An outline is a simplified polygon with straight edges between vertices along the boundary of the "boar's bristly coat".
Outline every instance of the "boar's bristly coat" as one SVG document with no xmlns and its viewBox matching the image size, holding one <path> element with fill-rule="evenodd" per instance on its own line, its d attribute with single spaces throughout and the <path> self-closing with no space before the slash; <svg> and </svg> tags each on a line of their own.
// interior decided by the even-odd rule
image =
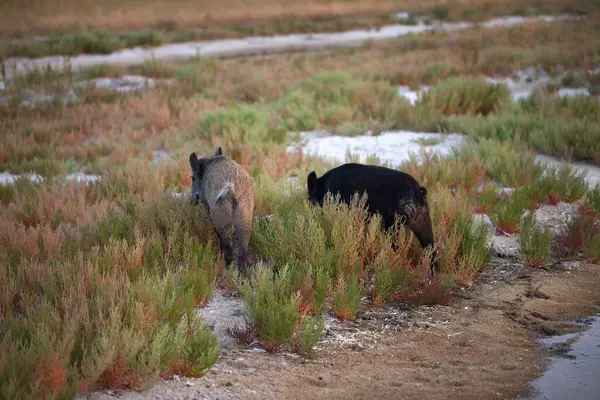
<svg viewBox="0 0 600 400">
<path fill-rule="evenodd" d="M 396 214 L 400 221 L 414 233 L 423 248 L 434 247 L 434 242 L 430 214 L 427 199 L 427 189 L 423 187 L 409 174 L 389 168 L 355 163 L 347 163 L 330 170 L 318 179 L 314 170 L 307 176 L 307 184 L 309 199 L 313 205 L 323 205 L 324 198 L 329 191 L 333 196 L 340 194 L 340 201 L 350 204 L 353 196 L 367 194 L 366 205 L 370 214 L 380 213 L 386 230 L 394 226 Z M 440 271 L 434 250 L 431 268 L 431 273 Z"/>
<path fill-rule="evenodd" d="M 228 267 L 233 260 L 232 235 L 232 229 L 237 237 L 237 251 L 236 263 L 241 272 L 245 273 L 248 248 L 252 226 L 254 203 L 254 191 L 252 181 L 247 171 L 233 160 L 223 155 L 220 147 L 212 157 L 197 158 L 196 153 L 192 153 L 189 158 L 192 175 L 191 201 L 196 205 L 201 203 L 208 208 L 211 220 L 220 242 L 220 248 L 225 262 Z"/>
</svg>

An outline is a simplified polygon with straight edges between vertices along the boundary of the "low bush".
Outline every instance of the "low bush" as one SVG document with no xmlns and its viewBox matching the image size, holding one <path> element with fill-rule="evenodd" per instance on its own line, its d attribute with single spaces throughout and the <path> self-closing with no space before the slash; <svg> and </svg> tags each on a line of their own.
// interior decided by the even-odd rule
<svg viewBox="0 0 600 400">
<path fill-rule="evenodd" d="M 486 116 L 509 102 L 510 98 L 510 90 L 503 84 L 491 84 L 487 82 L 482 78 L 452 77 L 435 86 L 430 90 L 423 94 L 422 99 L 417 102 L 417 107 L 422 106 L 431 114 L 452 115 L 481 115 Z"/>
<path fill-rule="evenodd" d="M 550 231 L 548 227 L 541 228 L 536 225 L 536 217 L 534 212 L 528 212 L 523 218 L 520 225 L 519 242 L 522 255 L 529 265 L 536 266 L 541 266 L 547 263 L 550 254 L 551 244 Z"/>
</svg>

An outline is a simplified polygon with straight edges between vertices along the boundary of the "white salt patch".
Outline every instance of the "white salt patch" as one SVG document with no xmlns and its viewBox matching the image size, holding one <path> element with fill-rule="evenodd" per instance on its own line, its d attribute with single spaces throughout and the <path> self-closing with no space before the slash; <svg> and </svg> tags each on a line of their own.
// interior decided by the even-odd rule
<svg viewBox="0 0 600 400">
<path fill-rule="evenodd" d="M 589 96 L 590 94 L 588 88 L 562 88 L 557 91 L 559 96 L 564 97 L 585 96 Z"/>
<path fill-rule="evenodd" d="M 396 19 L 401 20 L 408 20 L 409 18 L 409 13 L 407 12 L 399 12 L 395 14 L 396 18 Z"/>
<path fill-rule="evenodd" d="M 0 81 L 0 90 L 2 91 L 6 90 L 6 85 L 4 81 Z"/>
<path fill-rule="evenodd" d="M 20 178 L 25 178 L 37 183 L 41 183 L 44 179 L 43 177 L 37 174 L 28 174 L 14 175 L 10 173 L 5 171 L 5 172 L 0 173 L 0 184 L 5 185 L 14 184 L 15 181 Z M 85 174 L 81 172 L 77 172 L 63 177 L 57 177 L 54 179 L 74 180 L 78 182 L 84 182 L 86 183 L 95 182 L 101 178 L 101 177 L 97 175 Z"/>
<path fill-rule="evenodd" d="M 515 102 L 530 97 L 533 92 L 548 85 L 552 80 L 550 76 L 545 71 L 536 69 L 532 67 L 515 73 L 516 77 L 486 77 L 487 81 L 494 84 L 506 84 L 512 95 L 512 100 Z"/>
<path fill-rule="evenodd" d="M 398 94 L 409 101 L 411 105 L 414 105 L 416 101 L 420 99 L 422 96 L 422 94 L 430 90 L 430 86 L 423 85 L 419 91 L 412 90 L 407 86 L 400 86 L 398 89 Z"/>
<path fill-rule="evenodd" d="M 20 178 L 25 178 L 37 183 L 41 182 L 44 178 L 37 174 L 15 175 L 5 171 L 0 174 L 0 185 L 9 185 L 13 183 Z"/>
<path fill-rule="evenodd" d="M 560 85 L 563 77 L 568 73 L 566 72 L 553 78 L 547 73 L 542 70 L 532 67 L 516 72 L 514 77 L 484 77 L 489 83 L 498 84 L 506 84 L 511 92 L 513 102 L 517 102 L 522 99 L 526 99 L 532 95 L 534 91 L 548 86 L 549 84 Z M 570 97 L 579 95 L 590 96 L 588 88 L 562 88 L 557 91 L 557 95 L 563 97 Z"/>
<path fill-rule="evenodd" d="M 201 317 L 204 323 L 211 326 L 221 345 L 226 346 L 234 344 L 235 340 L 227 331 L 228 328 L 234 328 L 236 325 L 243 328 L 246 326 L 244 315 L 245 305 L 242 299 L 235 297 L 231 297 L 227 295 L 220 289 L 216 289 L 213 299 L 203 308 L 198 309 L 198 313 Z"/>
<path fill-rule="evenodd" d="M 98 181 L 101 177 L 97 175 L 87 174 L 82 173 L 84 172 L 77 172 L 79 173 L 75 173 L 65 176 L 66 181 L 67 180 L 74 180 L 78 182 L 92 183 Z"/>
<path fill-rule="evenodd" d="M 584 175 L 585 180 L 591 189 L 592 188 L 600 185 L 600 167 L 583 163 L 573 163 L 565 162 L 550 156 L 539 154 L 535 156 L 535 161 L 539 163 L 544 162 L 551 166 L 555 166 L 568 165 L 572 167 L 574 171 Z"/>
<path fill-rule="evenodd" d="M 163 150 L 156 150 L 152 152 L 152 153 L 154 157 L 154 163 L 157 163 L 163 160 L 165 160 L 169 159 L 169 157 L 168 153 Z"/>
<path fill-rule="evenodd" d="M 128 92 L 143 90 L 147 88 L 154 88 L 158 82 L 154 79 L 137 75 L 125 75 L 121 77 L 111 78 L 98 78 L 90 80 L 78 82 L 76 85 L 81 86 L 93 86 L 97 88 L 108 89 L 114 90 L 120 93 L 130 93 Z"/>
<path fill-rule="evenodd" d="M 305 50 L 313 50 L 360 46 L 365 41 L 371 39 L 386 39 L 433 30 L 444 30 L 449 31 L 468 28 L 476 25 L 471 23 L 438 23 L 430 25 L 403 25 L 399 24 L 386 26 L 379 29 L 357 30 L 335 33 L 279 35 L 268 37 L 255 37 L 209 41 L 199 41 L 164 45 L 159 47 L 126 49 L 109 54 L 81 55 L 69 58 L 60 56 L 56 56 L 33 59 L 10 57 L 5 62 L 5 69 L 9 75 L 25 72 L 29 69 L 50 67 L 54 69 L 61 69 L 68 66 L 74 71 L 97 64 L 109 64 L 130 65 L 139 64 L 152 59 L 162 61 L 180 61 L 203 57 L 217 57 L 263 53 L 272 53 Z M 518 17 L 496 18 L 478 25 L 485 27 L 512 26 L 531 21 L 552 21 L 576 18 L 568 16 L 553 17 L 549 16 L 540 16 L 536 17 Z"/>
<path fill-rule="evenodd" d="M 360 162 L 364 162 L 368 156 L 373 155 L 377 156 L 381 162 L 387 162 L 393 166 L 397 166 L 410 159 L 411 154 L 419 158 L 419 154 L 424 147 L 418 143 L 419 140 L 435 138 L 441 140 L 437 144 L 425 147 L 428 152 L 436 152 L 441 155 L 447 155 L 456 147 L 460 146 L 464 137 L 458 134 L 443 135 L 435 133 L 421 133 L 406 131 L 385 132 L 378 136 L 369 136 L 365 135 L 352 137 L 338 136 L 316 137 L 310 134 L 303 134 L 303 151 L 307 154 L 318 156 L 336 162 L 345 162 L 348 151 L 359 157 Z M 288 148 L 288 151 L 296 151 L 297 147 L 293 145 Z"/>
</svg>

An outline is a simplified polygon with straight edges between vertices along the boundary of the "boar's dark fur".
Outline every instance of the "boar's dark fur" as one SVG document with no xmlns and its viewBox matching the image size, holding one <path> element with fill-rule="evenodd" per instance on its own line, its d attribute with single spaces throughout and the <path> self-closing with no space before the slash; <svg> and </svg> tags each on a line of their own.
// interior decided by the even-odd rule
<svg viewBox="0 0 600 400">
<path fill-rule="evenodd" d="M 307 180 L 309 199 L 312 204 L 322 206 L 325 196 L 329 192 L 333 195 L 340 194 L 340 200 L 349 205 L 355 194 L 362 195 L 366 192 L 367 196 L 366 205 L 370 214 L 380 213 L 386 230 L 394 226 L 396 214 L 400 221 L 414 233 L 423 248 L 434 247 L 431 219 L 427 199 L 427 189 L 421 186 L 413 177 L 406 173 L 388 168 L 354 163 L 348 163 L 332 169 L 318 179 L 314 170 L 308 175 Z M 439 272 L 439 265 L 434 251 L 431 267 L 431 273 Z"/>
</svg>

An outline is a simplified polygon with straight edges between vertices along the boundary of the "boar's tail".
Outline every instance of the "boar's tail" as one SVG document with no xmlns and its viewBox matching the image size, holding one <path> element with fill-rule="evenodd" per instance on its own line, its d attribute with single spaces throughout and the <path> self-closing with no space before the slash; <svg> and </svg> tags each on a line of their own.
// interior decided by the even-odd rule
<svg viewBox="0 0 600 400">
<path fill-rule="evenodd" d="M 232 182 L 227 182 L 223 187 L 218 194 L 216 198 L 216 203 L 219 203 L 229 196 L 231 196 L 234 201 L 236 199 L 234 186 Z"/>
</svg>

